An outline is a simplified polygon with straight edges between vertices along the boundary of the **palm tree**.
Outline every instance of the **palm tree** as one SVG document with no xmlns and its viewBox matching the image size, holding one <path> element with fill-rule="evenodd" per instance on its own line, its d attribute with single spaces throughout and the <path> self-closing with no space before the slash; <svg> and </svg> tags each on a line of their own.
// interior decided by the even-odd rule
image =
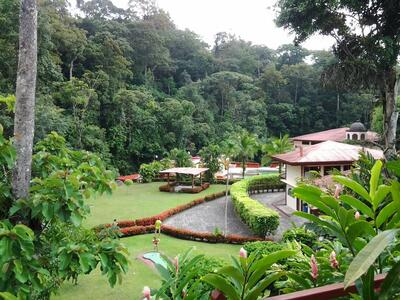
<svg viewBox="0 0 400 300">
<path fill-rule="evenodd" d="M 225 223 L 224 234 L 227 235 L 227 214 L 228 198 L 229 176 L 229 167 L 233 157 L 237 155 L 238 151 L 238 149 L 237 145 L 234 141 L 230 140 L 226 140 L 228 141 L 223 142 L 220 147 L 222 156 L 221 157 L 222 163 L 227 171 L 226 176 L 226 180 L 225 201 Z"/>
<path fill-rule="evenodd" d="M 242 164 L 243 171 L 242 172 L 242 176 L 244 179 L 246 167 L 246 162 L 250 159 L 252 159 L 257 152 L 259 148 L 257 140 L 257 138 L 255 135 L 251 134 L 245 130 L 244 130 L 237 136 L 238 156 Z"/>
<path fill-rule="evenodd" d="M 264 164 L 269 164 L 271 161 L 271 156 L 274 155 L 284 153 L 290 151 L 294 148 L 294 146 L 292 142 L 289 138 L 288 134 L 283 135 L 285 136 L 281 136 L 278 138 L 273 138 L 268 142 L 270 143 L 263 144 L 261 148 L 263 153 L 262 162 Z M 283 164 L 279 163 L 279 173 L 281 173 L 282 165 Z"/>
</svg>

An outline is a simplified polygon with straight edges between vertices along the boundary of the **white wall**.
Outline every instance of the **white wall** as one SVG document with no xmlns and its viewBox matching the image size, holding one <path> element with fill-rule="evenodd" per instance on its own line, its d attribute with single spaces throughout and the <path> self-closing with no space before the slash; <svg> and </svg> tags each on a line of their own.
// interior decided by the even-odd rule
<svg viewBox="0 0 400 300">
<path fill-rule="evenodd" d="M 301 166 L 298 166 L 286 165 L 286 181 L 291 185 L 296 187 L 297 179 L 301 177 Z"/>
</svg>

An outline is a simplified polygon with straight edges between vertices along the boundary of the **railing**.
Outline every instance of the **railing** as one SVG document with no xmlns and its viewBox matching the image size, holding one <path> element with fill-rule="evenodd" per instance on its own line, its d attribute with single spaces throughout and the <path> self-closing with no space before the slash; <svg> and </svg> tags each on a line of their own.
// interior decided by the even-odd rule
<svg viewBox="0 0 400 300">
<path fill-rule="evenodd" d="M 335 299 L 339 297 L 347 296 L 351 293 L 356 293 L 357 291 L 355 284 L 350 285 L 345 291 L 343 283 L 338 283 L 336 284 L 332 284 L 320 287 L 287 294 L 266 298 L 263 300 L 322 300 Z M 379 289 L 382 283 L 385 278 L 386 274 L 380 274 L 375 277 L 374 286 L 375 289 Z"/>
</svg>

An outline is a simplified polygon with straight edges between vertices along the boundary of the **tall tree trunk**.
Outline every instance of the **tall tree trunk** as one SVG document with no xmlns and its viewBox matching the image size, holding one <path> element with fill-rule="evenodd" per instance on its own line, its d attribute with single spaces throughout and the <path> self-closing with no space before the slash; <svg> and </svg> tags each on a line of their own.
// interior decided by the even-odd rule
<svg viewBox="0 0 400 300">
<path fill-rule="evenodd" d="M 19 46 L 19 53 L 16 88 L 16 102 L 15 107 L 14 130 L 15 146 L 17 155 L 16 160 L 16 164 L 13 173 L 12 185 L 15 198 L 24 198 L 28 196 L 31 174 L 32 153 L 34 132 L 34 116 L 35 98 L 37 65 L 37 11 L 36 0 L 21 0 L 20 19 Z"/>
<path fill-rule="evenodd" d="M 385 148 L 384 153 L 387 160 L 396 156 L 396 134 L 398 117 L 397 104 L 397 100 L 399 84 L 399 79 L 396 74 L 395 69 L 388 71 L 384 85 L 385 92 L 384 93 L 384 136 Z"/>
</svg>

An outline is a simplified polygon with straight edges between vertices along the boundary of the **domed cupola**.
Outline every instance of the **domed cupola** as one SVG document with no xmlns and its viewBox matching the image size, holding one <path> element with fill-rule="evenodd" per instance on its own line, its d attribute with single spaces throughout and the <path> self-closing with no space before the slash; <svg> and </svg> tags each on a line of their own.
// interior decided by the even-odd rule
<svg viewBox="0 0 400 300">
<path fill-rule="evenodd" d="M 367 131 L 365 127 L 361 122 L 357 121 L 358 122 L 354 122 L 347 131 L 346 138 L 349 140 L 365 140 Z"/>
</svg>

